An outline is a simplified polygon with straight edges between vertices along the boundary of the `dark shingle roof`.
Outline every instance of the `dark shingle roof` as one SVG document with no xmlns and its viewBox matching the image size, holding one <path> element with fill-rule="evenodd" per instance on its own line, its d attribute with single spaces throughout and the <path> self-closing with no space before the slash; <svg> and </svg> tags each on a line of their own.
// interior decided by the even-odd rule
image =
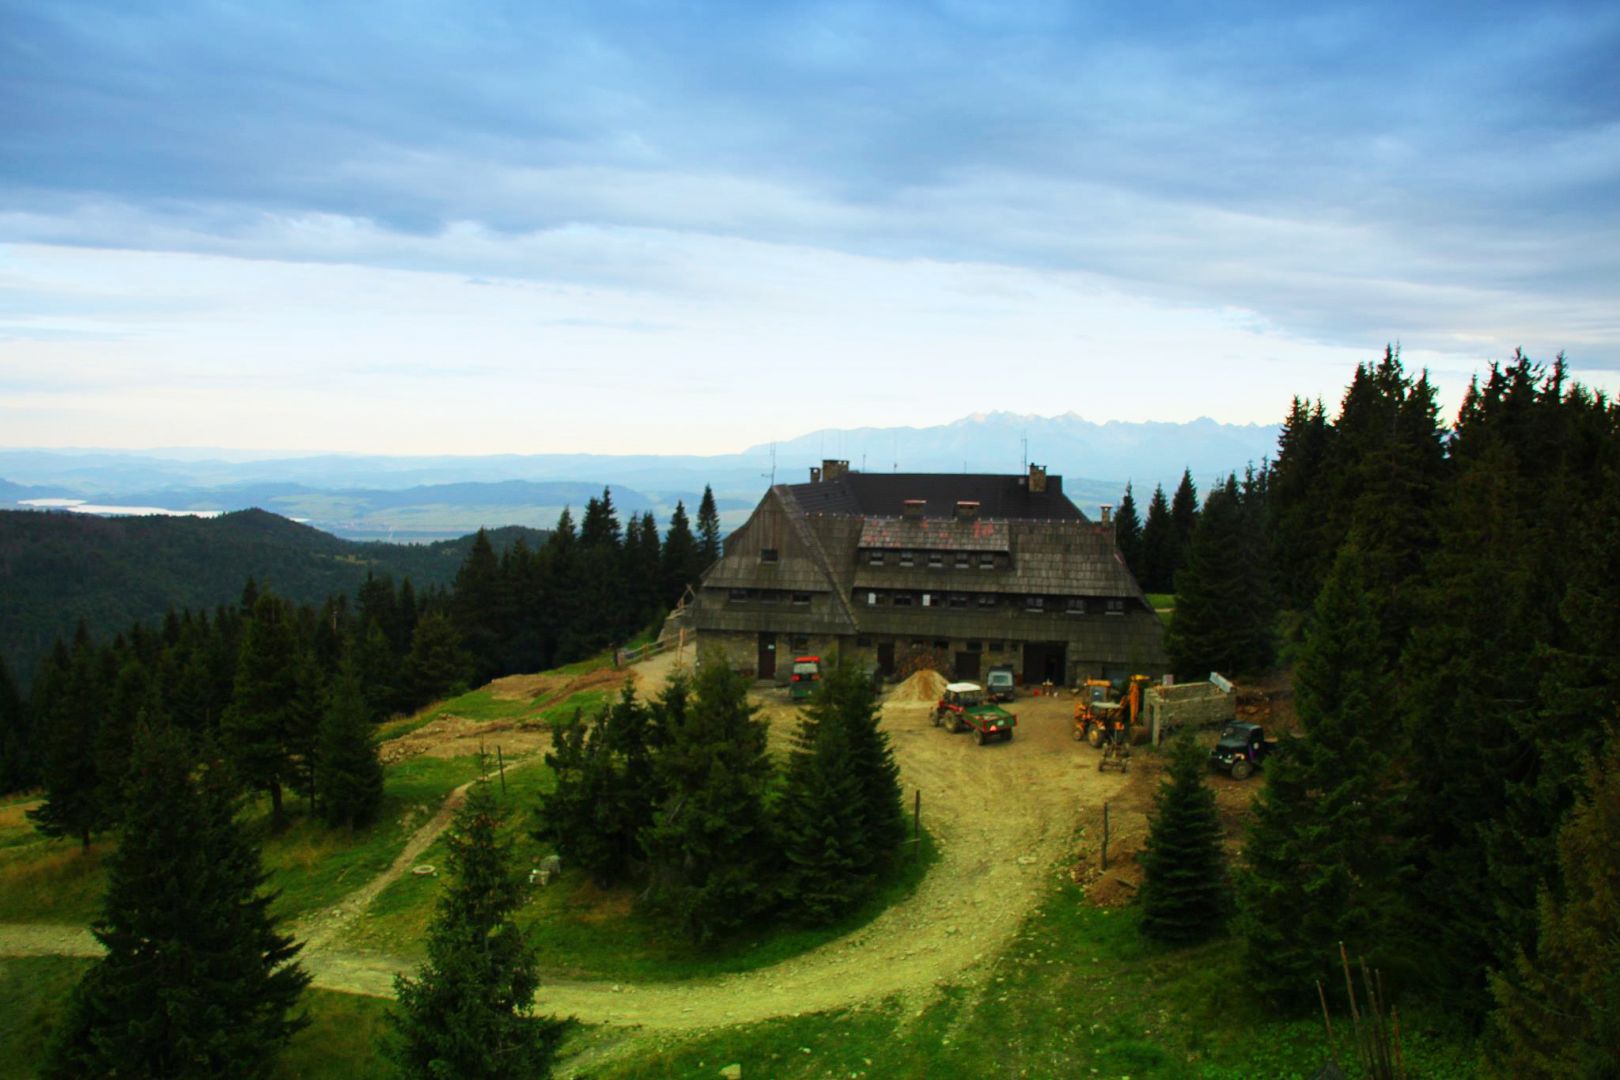
<svg viewBox="0 0 1620 1080">
<path fill-rule="evenodd" d="M 794 501 L 808 514 L 860 515 L 870 517 L 901 517 L 907 500 L 926 500 L 925 518 L 952 518 L 958 501 L 977 501 L 981 518 L 1086 521 L 1079 509 L 1062 493 L 1061 476 L 1048 476 L 1044 493 L 1029 492 L 1027 475 L 920 473 L 868 473 L 852 472 L 830 481 L 788 485 Z"/>
</svg>

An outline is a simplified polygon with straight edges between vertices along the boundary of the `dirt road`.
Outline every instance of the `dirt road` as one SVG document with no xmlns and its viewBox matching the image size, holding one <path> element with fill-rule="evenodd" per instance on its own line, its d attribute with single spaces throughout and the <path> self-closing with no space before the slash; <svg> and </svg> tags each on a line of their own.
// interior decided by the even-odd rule
<svg viewBox="0 0 1620 1080">
<path fill-rule="evenodd" d="M 1082 817 L 1123 792 L 1131 778 L 1097 772 L 1095 752 L 1071 740 L 1069 699 L 1020 699 L 1014 707 L 1021 720 L 1014 742 L 978 747 L 968 735 L 952 735 L 930 725 L 928 704 L 894 704 L 884 707 L 883 726 L 891 737 L 908 801 L 921 790 L 923 820 L 938 842 L 942 858 L 913 895 L 851 935 L 767 969 L 690 983 L 633 985 L 598 982 L 547 982 L 539 1004 L 547 1012 L 591 1022 L 672 1031 L 758 1021 L 772 1017 L 846 1007 L 898 995 L 928 995 L 938 984 L 974 984 L 1009 941 L 1055 875 L 1067 872 L 1075 829 Z M 407 965 L 384 958 L 337 953 L 330 946 L 344 918 L 309 937 L 302 959 L 319 987 L 371 995 L 389 995 L 393 974 Z M 0 926 L 0 954 L 94 951 L 94 941 L 72 928 Z M 452 805 L 449 799 L 432 822 L 418 832 L 388 872 L 359 889 L 342 907 L 346 916 L 361 911 L 447 824 Z M 792 713 L 767 693 L 768 710 L 779 725 Z M 663 680 L 663 670 L 641 672 L 649 690 Z"/>
</svg>

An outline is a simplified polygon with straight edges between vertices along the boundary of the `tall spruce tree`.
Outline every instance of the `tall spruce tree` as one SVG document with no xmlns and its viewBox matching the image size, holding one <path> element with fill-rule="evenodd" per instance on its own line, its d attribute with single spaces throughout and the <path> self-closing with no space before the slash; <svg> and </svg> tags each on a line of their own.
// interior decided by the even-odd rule
<svg viewBox="0 0 1620 1080">
<path fill-rule="evenodd" d="M 1534 951 L 1521 950 L 1507 970 L 1492 974 L 1490 984 L 1497 1008 L 1492 1018 L 1494 1045 L 1488 1059 L 1493 1074 L 1506 1080 L 1553 1080 L 1610 1077 L 1620 1059 L 1620 850 L 1620 733 L 1611 727 L 1603 750 L 1588 760 L 1583 794 L 1558 833 L 1558 888 L 1543 890 L 1539 899 Z"/>
<path fill-rule="evenodd" d="M 464 688 L 469 674 L 470 664 L 454 625 L 444 613 L 435 611 L 425 615 L 418 621 L 410 653 L 406 661 L 406 678 L 411 689 L 410 708 L 416 708 Z"/>
<path fill-rule="evenodd" d="M 662 554 L 662 602 L 664 607 L 674 607 L 680 600 L 687 586 L 696 584 L 704 567 L 696 539 L 693 535 L 687 513 L 682 502 L 678 501 L 665 536 Z"/>
<path fill-rule="evenodd" d="M 1233 475 L 1212 491 L 1195 528 L 1183 568 L 1176 576 L 1176 612 L 1164 640 L 1175 673 L 1181 678 L 1200 678 L 1215 670 L 1234 674 L 1264 671 L 1275 658 L 1276 607 L 1272 600 L 1270 571 L 1259 495 L 1251 488 L 1241 488 Z"/>
<path fill-rule="evenodd" d="M 258 854 L 237 823 L 237 800 L 219 762 L 198 757 L 190 739 L 158 718 L 146 716 L 136 734 L 131 756 L 125 816 L 117 848 L 107 857 L 108 887 L 102 913 L 92 929 L 106 951 L 77 986 L 43 1072 L 46 1077 L 121 1076 L 177 1077 L 264 1076 L 272 1070 L 278 1050 L 306 1021 L 292 1012 L 309 977 L 294 961 L 300 947 L 274 927 Z"/>
<path fill-rule="evenodd" d="M 1282 602 L 1295 610 L 1309 609 L 1329 568 L 1336 541 L 1325 534 L 1326 488 L 1322 478 L 1332 435 L 1322 404 L 1295 397 L 1281 429 L 1276 458 L 1270 470 L 1270 489 L 1273 506 L 1272 532 L 1277 553 L 1276 579 Z"/>
<path fill-rule="evenodd" d="M 414 976 L 396 976 L 397 1009 L 389 1015 L 393 1033 L 386 1049 L 405 1076 L 430 1080 L 456 1077 L 471 1080 L 511 1079 L 549 1076 L 560 1025 L 532 1014 L 538 982 L 535 953 L 511 917 L 523 900 L 507 842 L 500 833 L 504 814 L 487 779 L 473 784 L 448 833 L 448 882 L 427 932 L 427 959 Z"/>
<path fill-rule="evenodd" d="M 755 717 L 758 709 L 747 702 L 748 679 L 729 667 L 721 654 L 713 651 L 702 656 L 689 700 L 683 687 L 665 695 L 667 741 L 655 765 L 664 800 L 644 837 L 651 879 L 650 900 L 674 914 L 690 937 L 703 944 L 739 928 L 769 903 L 775 853 L 763 799 L 773 770 L 766 749 L 766 725 Z"/>
<path fill-rule="evenodd" d="M 697 517 L 697 532 L 701 565 L 700 570 L 705 569 L 719 559 L 722 553 L 722 541 L 720 520 L 714 495 L 710 486 L 706 484 L 700 504 Z"/>
<path fill-rule="evenodd" d="M 777 809 L 777 830 L 786 864 L 782 893 L 790 908 L 811 922 L 826 922 L 842 914 L 870 892 L 874 879 L 865 871 L 871 862 L 862 810 L 862 789 L 855 773 L 847 725 L 825 683 L 801 716 L 786 772 L 786 780 Z"/>
<path fill-rule="evenodd" d="M 1399 736 L 1399 722 L 1390 706 L 1393 689 L 1359 551 L 1352 543 L 1342 549 L 1318 599 L 1296 673 L 1296 707 L 1305 734 L 1284 742 L 1266 763 L 1267 785 L 1254 802 L 1244 848 L 1245 868 L 1238 876 L 1240 906 L 1239 931 L 1245 945 L 1245 968 L 1253 987 L 1277 1003 L 1314 1001 L 1314 983 L 1332 976 L 1334 948 L 1341 941 L 1370 964 L 1397 976 L 1410 973 L 1410 936 L 1402 932 L 1401 880 L 1406 865 L 1400 809 L 1406 794 L 1390 766 L 1389 750 Z"/>
<path fill-rule="evenodd" d="M 26 788 L 36 782 L 37 775 L 32 748 L 32 734 L 22 699 L 5 663 L 4 658 L 0 656 L 0 794 L 6 794 Z"/>
<path fill-rule="evenodd" d="M 450 613 L 462 650 L 467 657 L 472 680 L 479 684 L 504 673 L 501 669 L 501 650 L 510 630 L 508 597 L 503 583 L 500 564 L 485 530 L 480 528 L 455 580 Z"/>
<path fill-rule="evenodd" d="M 371 823 L 380 807 L 384 789 L 384 776 L 371 723 L 370 711 L 353 667 L 345 664 L 334 681 L 323 713 L 319 734 L 315 775 L 319 814 L 328 825 L 353 830 Z"/>
<path fill-rule="evenodd" d="M 1170 576 L 1173 583 L 1176 572 L 1186 565 L 1194 532 L 1199 519 L 1199 500 L 1197 488 L 1192 479 L 1190 469 L 1186 469 L 1171 499 L 1170 506 L 1170 519 L 1173 557 Z"/>
<path fill-rule="evenodd" d="M 1169 504 L 1162 487 L 1158 484 L 1151 499 L 1142 534 L 1142 573 L 1139 580 L 1146 591 L 1165 593 L 1174 590 L 1174 573 L 1177 563 L 1173 527 L 1170 517 Z"/>
<path fill-rule="evenodd" d="M 96 740 L 106 696 L 103 673 L 86 627 L 80 622 L 71 652 L 59 641 L 36 682 L 31 701 L 35 723 L 43 743 L 39 772 L 44 789 L 44 803 L 26 814 L 38 830 L 49 837 L 77 837 L 86 852 L 90 847 L 93 833 L 105 827 L 111 815 L 97 766 Z"/>
<path fill-rule="evenodd" d="M 1144 574 L 1142 524 L 1136 506 L 1131 485 L 1129 481 L 1114 516 L 1116 545 L 1127 567 L 1140 583 Z"/>
<path fill-rule="evenodd" d="M 291 746 L 291 733 L 302 726 L 302 707 L 305 697 L 298 684 L 298 639 L 293 617 L 288 605 L 269 591 L 256 591 L 253 606 L 240 646 L 230 706 L 222 719 L 222 733 L 236 773 L 245 784 L 270 796 L 273 826 L 278 829 L 284 824 L 283 788 L 297 780 Z"/>
<path fill-rule="evenodd" d="M 1231 894 L 1215 797 L 1206 782 L 1207 756 L 1190 734 L 1174 739 L 1169 770 L 1157 793 L 1146 844 L 1139 860 L 1145 872 L 1140 894 L 1142 909 L 1141 931 L 1148 936 L 1171 944 L 1191 944 L 1206 940 L 1221 930 L 1231 910 Z"/>
</svg>

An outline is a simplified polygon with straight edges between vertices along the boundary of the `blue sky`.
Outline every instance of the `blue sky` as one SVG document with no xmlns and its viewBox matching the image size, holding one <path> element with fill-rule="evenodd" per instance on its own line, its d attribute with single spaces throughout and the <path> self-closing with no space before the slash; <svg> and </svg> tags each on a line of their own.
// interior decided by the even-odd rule
<svg viewBox="0 0 1620 1080">
<path fill-rule="evenodd" d="M 412 452 L 725 451 L 822 427 L 934 423 L 989 409 L 1110 419 L 1275 421 L 1294 392 L 1336 398 L 1352 364 L 1395 340 L 1456 399 L 1468 375 L 1519 346 L 1543 359 L 1565 349 L 1579 377 L 1602 388 L 1620 386 L 1620 14 L 1614 4 L 557 4 L 0 3 L 0 443 L 8 445 L 215 445 Z"/>
</svg>

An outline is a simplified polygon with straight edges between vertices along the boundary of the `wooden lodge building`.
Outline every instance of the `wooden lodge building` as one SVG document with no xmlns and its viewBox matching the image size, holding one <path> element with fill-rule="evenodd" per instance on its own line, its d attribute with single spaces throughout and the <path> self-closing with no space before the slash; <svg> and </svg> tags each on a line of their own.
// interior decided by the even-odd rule
<svg viewBox="0 0 1620 1080">
<path fill-rule="evenodd" d="M 724 555 L 704 575 L 685 617 L 705 645 L 719 645 L 732 663 L 762 679 L 785 679 L 795 655 L 853 656 L 894 676 L 921 652 L 933 652 L 937 666 L 961 679 L 980 679 L 992 665 L 1009 664 L 1023 683 L 1075 684 L 1080 679 L 1165 671 L 1161 624 L 1118 552 L 1106 507 L 1102 523 L 1093 523 L 1062 493 L 1062 479 L 1032 464 L 1027 475 L 850 472 L 847 462 L 830 460 L 811 470 L 810 483 L 774 485 L 745 524 L 726 539 Z"/>
</svg>

